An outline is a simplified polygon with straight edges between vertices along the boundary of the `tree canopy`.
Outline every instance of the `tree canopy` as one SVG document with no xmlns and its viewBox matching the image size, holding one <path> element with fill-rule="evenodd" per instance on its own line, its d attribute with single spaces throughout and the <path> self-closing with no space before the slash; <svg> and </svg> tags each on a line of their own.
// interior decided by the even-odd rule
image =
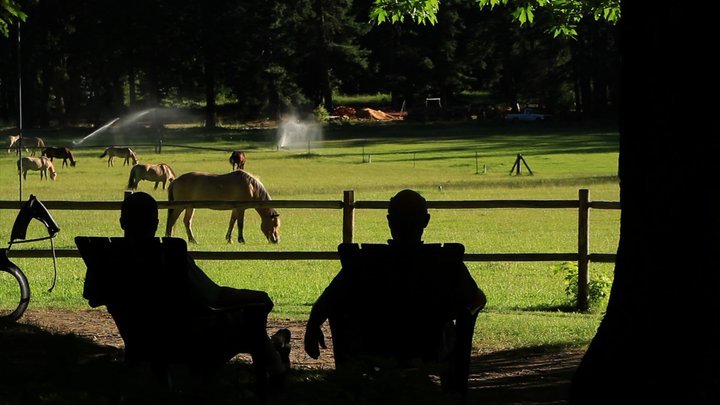
<svg viewBox="0 0 720 405">
<path fill-rule="evenodd" d="M 52 2 L 2 0 L 3 10 L 14 10 L 14 14 L 3 14 L 3 21 L 21 21 L 25 123 L 30 126 L 64 125 L 84 122 L 101 123 L 129 111 L 162 105 L 202 110 L 208 128 L 217 125 L 217 115 L 238 119 L 274 117 L 295 108 L 307 111 L 321 105 L 332 111 L 337 94 L 390 94 L 392 108 L 422 109 L 426 97 L 441 97 L 448 111 L 476 111 L 488 105 L 502 107 L 538 103 L 557 115 L 601 115 L 616 108 L 618 65 L 615 26 L 606 19 L 588 15 L 575 21 L 572 41 L 565 36 L 549 42 L 547 33 L 558 28 L 556 13 L 549 13 L 547 3 L 537 1 L 529 14 L 491 12 L 492 7 L 513 7 L 503 2 L 475 2 L 448 0 L 428 10 L 433 24 L 420 24 L 398 18 L 394 24 L 377 24 L 383 3 L 370 0 L 305 0 L 289 3 L 279 0 L 221 1 L 177 0 L 127 1 L 123 2 L 79 0 Z M 16 27 L 6 25 L 7 36 L 0 35 L 0 69 L 0 121 L 13 122 L 18 107 Z M 385 2 L 399 7 L 406 2 Z M 486 94 L 480 99 L 466 94 Z M 27 18 L 16 7 L 20 3 Z"/>
</svg>

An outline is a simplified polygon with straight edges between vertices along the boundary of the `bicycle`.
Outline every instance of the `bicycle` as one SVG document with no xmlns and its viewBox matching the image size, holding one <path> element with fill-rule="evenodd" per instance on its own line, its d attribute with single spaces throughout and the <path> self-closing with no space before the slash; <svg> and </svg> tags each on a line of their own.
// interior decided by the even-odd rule
<svg viewBox="0 0 720 405">
<path fill-rule="evenodd" d="M 9 273 L 19 285 L 20 297 L 17 306 L 8 310 L 0 308 L 0 321 L 14 322 L 21 318 L 28 306 L 31 296 L 29 282 L 22 270 L 16 264 L 9 260 L 8 253 L 14 244 L 39 241 L 49 239 L 51 243 L 54 271 L 54 277 L 49 292 L 54 289 L 57 279 L 57 266 L 53 238 L 61 230 L 46 208 L 35 196 L 31 195 L 28 201 L 23 203 L 13 225 L 10 241 L 7 248 L 0 248 L 0 271 Z M 25 240 L 29 224 L 32 219 L 37 219 L 45 226 L 49 236 Z"/>
</svg>

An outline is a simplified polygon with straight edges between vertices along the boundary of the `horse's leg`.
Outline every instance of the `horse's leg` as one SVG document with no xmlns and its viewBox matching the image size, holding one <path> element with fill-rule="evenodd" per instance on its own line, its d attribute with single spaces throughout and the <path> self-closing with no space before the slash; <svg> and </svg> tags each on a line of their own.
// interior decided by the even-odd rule
<svg viewBox="0 0 720 405">
<path fill-rule="evenodd" d="M 236 218 L 237 216 L 238 238 L 238 242 L 241 243 L 245 243 L 245 241 L 243 235 L 244 219 L 245 209 L 236 209 L 237 213 Z"/>
<path fill-rule="evenodd" d="M 177 220 L 182 212 L 183 212 L 184 208 L 176 208 L 168 210 L 168 216 L 166 226 L 166 230 L 165 237 L 171 237 L 172 235 L 173 228 Z"/>
<path fill-rule="evenodd" d="M 186 228 L 186 232 L 188 236 L 188 241 L 192 243 L 197 243 L 192 232 L 191 225 L 195 209 L 193 208 L 187 208 L 185 212 L 184 219 L 183 221 Z"/>
<path fill-rule="evenodd" d="M 155 183 L 154 190 L 157 190 L 159 183 L 159 181 L 156 181 Z M 163 185 L 163 190 L 164 188 L 164 183 Z"/>
<path fill-rule="evenodd" d="M 230 220 L 228 229 L 226 235 L 227 244 L 228 243 L 232 243 L 232 230 L 237 219 L 238 213 L 238 209 L 233 209 L 231 212 Z"/>
</svg>

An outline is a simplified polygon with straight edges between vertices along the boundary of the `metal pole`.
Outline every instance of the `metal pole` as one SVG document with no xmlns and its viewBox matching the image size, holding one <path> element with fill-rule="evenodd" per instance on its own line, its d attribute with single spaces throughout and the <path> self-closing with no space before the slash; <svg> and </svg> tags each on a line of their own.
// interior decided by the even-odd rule
<svg viewBox="0 0 720 405">
<path fill-rule="evenodd" d="M 19 116 L 18 121 L 19 130 L 18 147 L 18 152 L 17 154 L 20 164 L 18 172 L 19 184 L 19 201 L 23 202 L 22 183 L 22 157 L 23 125 L 22 102 L 22 73 L 21 50 L 21 25 L 18 20 L 17 27 L 17 36 L 18 40 L 17 45 L 17 62 L 18 84 L 18 112 Z"/>
</svg>

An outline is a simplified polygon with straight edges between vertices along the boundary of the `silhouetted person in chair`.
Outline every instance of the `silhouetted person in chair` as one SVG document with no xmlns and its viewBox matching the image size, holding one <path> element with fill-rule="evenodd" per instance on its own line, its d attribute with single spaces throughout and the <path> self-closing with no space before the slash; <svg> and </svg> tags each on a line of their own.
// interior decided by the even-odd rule
<svg viewBox="0 0 720 405">
<path fill-rule="evenodd" d="M 266 292 L 220 286 L 213 282 L 195 263 L 189 255 L 184 259 L 180 259 L 178 263 L 186 263 L 186 283 L 181 288 L 188 291 L 191 296 L 188 305 L 214 308 L 241 307 L 245 306 L 243 314 L 233 318 L 230 314 L 231 340 L 234 336 L 239 340 L 251 341 L 264 348 L 254 355 L 254 361 L 264 362 L 272 381 L 279 382 L 289 369 L 290 333 L 287 329 L 281 329 L 270 338 L 267 334 L 264 326 L 260 330 L 259 325 L 266 325 L 268 314 L 274 306 Z M 159 220 L 157 203 L 151 195 L 141 192 L 137 192 L 127 196 L 122 204 L 120 222 L 125 238 L 130 245 L 148 243 L 154 239 Z M 187 316 L 192 316 L 192 307 Z"/>
<path fill-rule="evenodd" d="M 321 325 L 329 319 L 333 337 L 333 347 L 337 368 L 360 359 L 370 360 L 374 357 L 391 358 L 400 366 L 410 366 L 416 358 L 427 361 L 449 364 L 445 369 L 443 389 L 465 392 L 473 328 L 477 314 L 486 304 L 486 298 L 469 273 L 462 260 L 465 248 L 459 244 L 424 244 L 421 237 L 430 220 L 425 199 L 415 191 L 403 189 L 390 200 L 387 218 L 392 238 L 387 244 L 362 245 L 344 244 L 339 246 L 342 269 L 314 304 L 306 326 L 304 342 L 305 351 L 311 358 L 318 358 L 325 343 Z"/>
</svg>

